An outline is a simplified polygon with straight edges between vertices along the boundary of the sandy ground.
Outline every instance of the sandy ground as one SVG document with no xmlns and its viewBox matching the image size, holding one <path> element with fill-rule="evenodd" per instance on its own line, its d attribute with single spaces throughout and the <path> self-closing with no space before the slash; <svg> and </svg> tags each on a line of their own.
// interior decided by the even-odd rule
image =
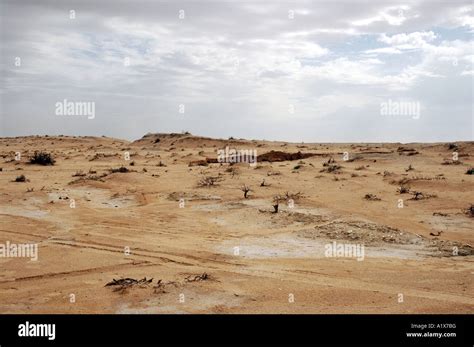
<svg viewBox="0 0 474 347">
<path fill-rule="evenodd" d="M 473 313 L 474 307 L 474 219 L 464 212 L 474 201 L 474 176 L 465 172 L 474 165 L 474 143 L 437 144 L 298 144 L 259 141 L 210 139 L 181 134 L 150 135 L 133 142 L 103 137 L 29 137 L 0 139 L 1 171 L 0 219 L 0 243 L 38 243 L 38 260 L 0 256 L 0 312 L 5 313 Z M 273 151 L 312 153 L 316 155 L 300 160 L 273 162 L 258 162 L 257 166 L 212 163 L 205 166 L 189 166 L 189 162 L 217 158 L 216 150 L 225 147 L 257 150 L 258 155 Z M 324 250 L 333 243 L 365 246 L 363 260 L 346 255 L 329 257 Z M 57 162 L 52 166 L 32 165 L 27 161 L 36 149 L 51 152 Z M 273 213 L 272 198 L 287 193 L 301 193 L 292 207 L 288 200 L 281 201 L 278 213 Z M 105 285 L 114 279 L 131 278 L 139 280 L 145 277 L 153 281 L 124 287 Z M 199 187 L 198 182 L 208 175 L 221 179 L 211 187 Z M 111 173 L 110 169 L 122 166 L 131 171 Z M 245 183 L 251 190 L 246 200 L 241 189 Z M 453 150 L 459 154 L 459 163 L 451 162 Z M 405 185 L 412 193 L 400 194 L 398 188 Z M 25 175 L 27 182 L 13 182 L 19 175 Z M 328 173 L 330 165 L 342 166 Z M 15 160 L 15 152 L 21 152 L 21 160 Z M 415 200 L 414 191 L 424 193 Z M 365 199 L 366 194 L 372 194 L 374 199 Z M 399 208 L 399 199 L 403 199 L 403 208 Z M 331 157 L 335 162 L 324 166 Z M 126 152 L 132 156 L 125 161 Z"/>
</svg>

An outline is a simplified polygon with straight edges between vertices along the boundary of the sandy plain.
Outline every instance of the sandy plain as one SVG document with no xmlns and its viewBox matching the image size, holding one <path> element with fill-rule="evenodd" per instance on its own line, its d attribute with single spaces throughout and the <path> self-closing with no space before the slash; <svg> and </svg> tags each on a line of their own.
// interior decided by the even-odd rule
<svg viewBox="0 0 474 347">
<path fill-rule="evenodd" d="M 34 243 L 38 245 L 38 261 L 17 257 L 0 257 L 0 312 L 5 313 L 473 313 L 474 307 L 474 219 L 467 209 L 474 203 L 474 176 L 466 173 L 473 165 L 474 142 L 423 144 L 363 144 L 292 143 L 231 139 L 214 139 L 184 134 L 149 134 L 133 142 L 105 137 L 35 136 L 0 139 L 1 172 L 0 217 L 0 243 Z M 216 163 L 216 150 L 226 147 L 256 150 L 260 158 L 270 157 L 273 161 L 258 160 L 257 165 Z M 324 250 L 332 243 L 363 245 L 365 250 L 363 261 L 349 256 L 328 257 Z M 48 167 L 27 162 L 36 149 L 51 153 L 56 162 Z M 274 197 L 288 194 L 295 204 L 281 198 L 278 213 L 274 213 Z M 199 187 L 204 177 L 213 177 L 214 185 Z M 128 284 L 119 281 L 126 278 L 140 280 L 146 277 L 146 281 Z M 245 184 L 251 189 L 246 199 L 241 189 Z M 277 161 L 289 154 L 301 159 Z M 25 175 L 26 182 L 14 182 L 19 175 Z M 105 286 L 115 279 L 121 284 Z M 16 152 L 21 152 L 21 160 L 15 160 Z M 400 187 L 409 191 L 401 195 Z"/>
</svg>

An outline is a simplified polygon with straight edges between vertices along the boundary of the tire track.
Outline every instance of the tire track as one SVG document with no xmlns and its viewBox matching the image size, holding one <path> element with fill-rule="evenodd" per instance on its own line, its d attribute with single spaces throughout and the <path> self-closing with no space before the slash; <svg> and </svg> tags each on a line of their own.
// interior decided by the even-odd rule
<svg viewBox="0 0 474 347">
<path fill-rule="evenodd" d="M 122 248 L 118 249 L 109 249 L 102 247 L 96 247 L 92 245 L 88 244 L 82 244 L 78 242 L 70 243 L 55 240 L 51 243 L 53 244 L 66 246 L 80 248 L 86 248 L 93 249 L 101 251 L 111 252 L 124 254 L 124 250 Z M 196 264 L 182 262 L 165 257 L 149 255 L 137 253 L 133 253 L 134 256 L 138 256 L 142 257 L 162 260 L 163 262 L 168 263 L 170 262 L 186 266 L 192 266 Z M 114 246 L 108 246 L 112 248 L 116 246 Z"/>
<path fill-rule="evenodd" d="M 188 266 L 202 265 L 204 263 L 210 263 L 235 266 L 247 266 L 246 264 L 229 261 L 208 258 L 204 256 L 200 257 L 187 254 L 165 251 L 155 251 L 139 247 L 135 247 L 133 251 L 132 255 L 155 259 L 159 259 L 165 262 L 170 262 Z M 55 244 L 59 244 L 74 247 L 90 248 L 100 250 L 118 253 L 125 253 L 122 247 L 99 242 L 89 241 L 86 242 L 82 241 L 75 241 L 74 243 L 70 243 L 58 240 L 50 240 Z M 194 261 L 198 263 L 189 263 L 168 258 L 163 255 Z M 209 256 L 222 257 L 222 255 L 218 253 L 206 252 Z M 136 251 L 150 253 L 153 255 L 139 253 Z"/>
<path fill-rule="evenodd" d="M 33 234 L 22 232 L 8 230 L 0 229 L 0 232 L 12 233 L 13 234 L 23 235 L 35 237 L 41 239 L 45 240 L 45 236 L 43 235 L 39 235 Z"/>
<path fill-rule="evenodd" d="M 120 268 L 128 267 L 143 266 L 150 266 L 157 265 L 147 261 L 140 261 L 142 262 L 126 263 L 118 264 L 92 268 L 77 270 L 61 272 L 41 274 L 42 275 L 37 275 L 21 277 L 10 280 L 5 281 L 1 281 L 0 284 L 4 284 L 8 283 L 26 281 L 42 279 L 48 279 L 71 275 L 75 276 L 76 275 L 81 275 L 89 273 L 93 273 L 99 271 L 104 271 L 104 270 L 108 271 Z"/>
</svg>

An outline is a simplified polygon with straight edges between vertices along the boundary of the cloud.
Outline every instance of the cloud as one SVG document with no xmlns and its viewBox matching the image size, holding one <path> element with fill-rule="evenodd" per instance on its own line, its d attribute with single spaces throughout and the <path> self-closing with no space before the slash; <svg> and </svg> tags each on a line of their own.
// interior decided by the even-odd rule
<svg viewBox="0 0 474 347">
<path fill-rule="evenodd" d="M 407 34 L 405 33 L 388 36 L 385 33 L 380 36 L 379 41 L 402 49 L 417 49 L 425 47 L 428 43 L 434 40 L 437 36 L 431 31 L 426 32 L 415 32 Z"/>
<path fill-rule="evenodd" d="M 364 51 L 364 54 L 370 55 L 372 56 L 380 54 L 402 54 L 402 52 L 400 49 L 393 47 L 380 47 L 382 48 L 369 49 Z"/>
<path fill-rule="evenodd" d="M 468 1 L 435 3 L 424 1 L 411 1 L 409 6 L 386 1 L 369 3 L 365 1 L 322 3 L 301 0 L 297 3 L 221 2 L 178 2 L 107 0 L 97 3 L 71 1 L 64 3 L 48 0 L 42 2 L 5 0 L 0 5 L 0 18 L 2 22 L 0 64 L 1 135 L 63 133 L 137 138 L 150 131 L 189 131 L 211 136 L 261 137 L 299 141 L 319 140 L 336 141 L 387 139 L 401 141 L 448 140 L 447 134 L 464 139 L 472 138 L 472 103 L 466 91 L 472 90 L 472 67 L 474 54 L 472 48 L 472 6 Z M 407 97 L 422 102 L 430 114 L 424 121 L 405 123 L 392 130 L 378 114 L 380 101 Z M 87 122 L 79 119 L 57 119 L 52 111 L 54 103 L 66 99 L 96 101 L 96 120 Z M 431 95 L 450 95 L 457 100 L 457 110 L 450 121 L 443 119 L 450 102 L 441 103 Z M 428 132 L 429 121 L 445 124 Z M 179 104 L 186 104 L 185 115 L 177 113 Z M 76 10 L 76 19 L 69 19 L 70 9 Z M 339 131 L 348 124 L 354 128 L 349 132 Z M 16 57 L 21 58 L 21 66 L 14 65 Z M 180 19 L 180 10 L 185 12 L 184 18 Z"/>
<path fill-rule="evenodd" d="M 356 26 L 368 26 L 374 23 L 381 22 L 385 22 L 392 26 L 398 26 L 402 25 L 407 18 L 405 15 L 405 11 L 409 9 L 410 7 L 403 5 L 399 6 L 391 6 L 379 11 L 376 15 L 366 18 L 353 21 L 352 24 Z"/>
</svg>

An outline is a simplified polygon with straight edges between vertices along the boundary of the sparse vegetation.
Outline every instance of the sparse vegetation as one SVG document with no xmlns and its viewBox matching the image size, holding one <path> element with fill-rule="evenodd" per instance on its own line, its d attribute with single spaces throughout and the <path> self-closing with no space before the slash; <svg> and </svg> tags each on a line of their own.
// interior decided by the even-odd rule
<svg viewBox="0 0 474 347">
<path fill-rule="evenodd" d="M 336 173 L 340 173 L 340 168 L 341 170 L 342 166 L 335 164 L 331 164 L 327 165 L 327 166 L 323 164 L 323 166 L 326 166 L 326 168 L 321 169 L 320 172 L 333 173 L 338 174 Z"/>
<path fill-rule="evenodd" d="M 283 195 L 281 194 L 273 196 L 272 205 L 273 209 L 272 213 L 278 213 L 280 203 L 284 202 L 285 201 L 291 201 L 289 200 L 297 201 L 303 197 L 303 195 L 301 192 L 293 193 L 287 192 Z"/>
<path fill-rule="evenodd" d="M 245 185 L 241 187 L 241 189 L 244 193 L 244 198 L 246 199 L 248 198 L 248 194 L 251 190 L 249 186 Z"/>
<path fill-rule="evenodd" d="M 474 204 L 471 204 L 470 207 L 467 208 L 465 212 L 469 217 L 473 217 L 474 219 Z"/>
<path fill-rule="evenodd" d="M 102 179 L 108 175 L 107 173 L 104 173 L 100 175 L 90 174 L 88 176 L 80 177 L 68 183 L 69 185 L 87 181 L 87 180 L 100 181 L 105 181 Z M 94 172 L 95 174 L 95 171 Z"/>
<path fill-rule="evenodd" d="M 187 282 L 195 282 L 208 280 L 212 279 L 211 276 L 204 272 L 204 273 L 197 275 L 189 275 L 185 277 L 184 281 Z"/>
<path fill-rule="evenodd" d="M 127 173 L 131 171 L 126 167 L 122 166 L 118 168 L 113 168 L 109 169 L 110 173 Z"/>
<path fill-rule="evenodd" d="M 414 191 L 412 192 L 411 192 L 413 196 L 410 200 L 422 200 L 430 198 L 436 197 L 436 195 L 432 194 L 423 193 L 418 191 Z"/>
<path fill-rule="evenodd" d="M 409 187 L 408 187 L 404 185 L 403 185 L 399 187 L 398 190 L 399 194 L 406 194 L 410 192 L 410 191 Z"/>
<path fill-rule="evenodd" d="M 198 187 L 210 187 L 218 185 L 215 183 L 222 181 L 222 178 L 217 176 L 208 176 L 201 178 L 198 182 Z"/>
<path fill-rule="evenodd" d="M 43 166 L 50 165 L 54 165 L 55 161 L 51 154 L 46 152 L 39 151 L 35 151 L 32 157 L 30 158 L 29 163 L 32 164 L 45 165 Z"/>
<path fill-rule="evenodd" d="M 81 170 L 77 170 L 79 171 L 75 171 L 77 172 L 73 174 L 72 177 L 83 177 L 87 175 Z"/>
<path fill-rule="evenodd" d="M 450 143 L 448 144 L 447 145 L 449 150 L 456 150 L 458 149 L 458 145 L 454 143 Z"/>
<path fill-rule="evenodd" d="M 323 167 L 326 167 L 332 164 L 336 163 L 336 161 L 331 157 L 328 159 L 329 160 L 323 163 Z"/>
<path fill-rule="evenodd" d="M 14 181 L 15 182 L 26 182 L 27 180 L 25 175 L 20 175 L 19 177 L 18 175 Z"/>
<path fill-rule="evenodd" d="M 279 208 L 279 204 L 287 199 L 284 199 L 286 198 L 281 196 L 281 195 L 277 195 L 273 197 L 273 205 L 272 205 L 274 209 L 273 213 L 278 213 Z"/>
<path fill-rule="evenodd" d="M 371 201 L 380 201 L 381 199 L 374 194 L 371 194 L 369 193 L 364 196 L 364 199 Z"/>
<path fill-rule="evenodd" d="M 459 165 L 463 163 L 459 160 L 445 159 L 444 159 L 442 163 L 440 164 L 443 165 Z"/>
<path fill-rule="evenodd" d="M 469 168 L 466 172 L 466 174 L 470 175 L 474 175 L 474 168 Z"/>
<path fill-rule="evenodd" d="M 129 289 L 135 286 L 143 287 L 148 285 L 152 283 L 153 279 L 153 278 L 149 279 L 149 280 L 145 277 L 142 279 L 138 280 L 131 278 L 123 278 L 118 280 L 114 279 L 110 282 L 109 282 L 104 286 L 112 286 L 114 287 L 113 291 L 116 292 L 124 293 Z"/>
</svg>

